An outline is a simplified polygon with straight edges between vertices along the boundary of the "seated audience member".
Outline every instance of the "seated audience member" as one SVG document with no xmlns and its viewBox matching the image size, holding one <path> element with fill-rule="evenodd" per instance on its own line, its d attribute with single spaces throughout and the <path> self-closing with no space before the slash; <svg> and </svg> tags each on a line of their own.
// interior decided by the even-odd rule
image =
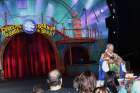
<svg viewBox="0 0 140 93">
<path fill-rule="evenodd" d="M 114 71 L 108 71 L 106 74 L 105 84 L 104 82 L 105 87 L 107 87 L 111 93 L 118 93 L 119 82 L 118 81 L 116 75 Z"/>
<path fill-rule="evenodd" d="M 104 87 L 99 87 L 95 88 L 95 89 L 93 93 L 109 93 L 109 91 Z"/>
<path fill-rule="evenodd" d="M 85 72 L 76 77 L 73 82 L 73 87 L 77 90 L 78 90 L 79 93 L 93 93 L 94 90 L 96 86 L 96 79 L 95 74 L 89 71 Z"/>
<path fill-rule="evenodd" d="M 118 80 L 117 77 L 116 73 L 113 71 L 108 71 L 106 75 L 105 85 L 107 88 L 111 93 L 127 93 L 127 91 L 125 87 L 121 86 L 120 85 Z"/>
<path fill-rule="evenodd" d="M 137 81 L 134 81 L 131 88 L 131 92 L 129 93 L 140 93 L 140 80 L 135 80 Z"/>
<path fill-rule="evenodd" d="M 52 70 L 49 74 L 47 81 L 48 83 L 49 89 L 44 93 L 78 93 L 73 89 L 67 88 L 63 88 L 62 85 L 62 78 L 60 72 L 57 70 Z"/>
</svg>

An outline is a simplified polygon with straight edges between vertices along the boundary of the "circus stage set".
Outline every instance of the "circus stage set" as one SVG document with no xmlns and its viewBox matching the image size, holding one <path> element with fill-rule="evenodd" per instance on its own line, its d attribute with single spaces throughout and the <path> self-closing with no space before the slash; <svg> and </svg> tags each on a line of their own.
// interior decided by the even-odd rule
<svg viewBox="0 0 140 93">
<path fill-rule="evenodd" d="M 101 53 L 104 49 L 107 42 L 108 36 L 108 30 L 106 26 L 105 20 L 110 14 L 109 9 L 107 5 L 105 0 L 66 0 L 68 1 L 60 0 L 12 0 L 3 0 L 0 5 L 0 9 L 3 10 L 0 17 L 1 22 L 0 33 L 0 64 L 1 78 L 8 79 L 21 79 L 31 77 L 46 77 L 49 71 L 56 68 L 61 70 L 63 73 L 72 74 L 76 74 L 88 70 L 98 73 L 98 61 Z M 11 9 L 12 2 L 15 5 L 13 9 Z M 34 15 L 34 9 L 37 12 Z M 15 12 L 14 14 L 14 10 L 18 10 Z M 35 8 L 32 9 L 33 5 Z M 21 16 L 16 16 L 19 14 Z M 31 4 L 35 3 L 35 5 Z"/>
</svg>

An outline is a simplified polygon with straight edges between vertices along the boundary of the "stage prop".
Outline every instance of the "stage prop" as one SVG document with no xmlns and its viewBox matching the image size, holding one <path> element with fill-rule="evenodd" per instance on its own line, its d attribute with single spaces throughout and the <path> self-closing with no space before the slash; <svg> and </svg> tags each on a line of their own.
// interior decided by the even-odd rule
<svg viewBox="0 0 140 93">
<path fill-rule="evenodd" d="M 59 70 L 60 68 L 60 63 L 59 63 L 57 51 L 56 46 L 52 40 L 52 38 L 55 33 L 55 27 L 50 25 L 44 24 L 31 24 L 32 21 L 29 22 L 25 25 L 7 25 L 0 28 L 0 30 L 2 38 L 0 47 L 1 51 L 0 52 L 0 65 L 1 73 L 5 79 L 13 79 L 30 77 L 34 77 L 47 76 L 48 72 L 52 69 L 58 68 Z M 26 25 L 30 25 L 29 27 Z"/>
<path fill-rule="evenodd" d="M 108 8 L 107 4 L 105 0 L 11 0 L 3 0 L 0 4 L 0 9 L 1 11 L 0 18 L 0 68 L 2 73 L 1 75 L 8 79 L 17 78 L 22 78 L 30 76 L 40 76 L 39 74 L 46 76 L 46 75 L 50 69 L 57 68 L 61 69 L 62 72 L 70 73 L 77 72 L 79 73 L 83 71 L 83 69 L 87 70 L 88 69 L 94 71 L 98 65 L 93 63 L 98 63 L 100 54 L 104 50 L 104 46 L 105 46 L 108 39 L 108 30 L 106 27 L 105 18 L 110 16 L 110 12 Z M 80 54 L 76 53 L 78 49 L 81 49 Z M 44 63 L 36 62 L 32 62 L 37 60 L 42 62 L 45 61 Z M 38 68 L 42 68 L 43 69 L 38 72 Z M 40 54 L 45 55 L 40 57 Z M 45 65 L 41 66 L 41 64 L 47 64 Z M 29 68 L 31 64 L 33 67 Z M 77 66 L 78 70 L 74 68 Z M 26 61 L 22 62 L 22 60 L 23 59 Z M 42 40 L 39 42 L 36 40 Z M 48 54 L 48 59 L 46 56 Z M 23 40 L 28 40 L 26 41 Z M 29 55 L 27 56 L 24 55 Z"/>
<path fill-rule="evenodd" d="M 5 79 L 14 79 L 19 78 L 34 77 L 47 76 L 48 72 L 52 69 L 57 68 L 61 70 L 62 72 L 66 72 L 72 74 L 74 68 L 72 67 L 76 64 L 80 64 L 76 66 L 79 67 L 79 74 L 83 69 L 80 67 L 86 67 L 84 68 L 86 71 L 88 67 L 90 71 L 92 67 L 94 68 L 92 61 L 90 64 L 91 58 L 90 52 L 92 52 L 93 43 L 95 42 L 95 38 L 91 38 L 91 37 L 87 38 L 79 37 L 71 38 L 62 33 L 55 28 L 55 26 L 46 24 L 36 24 L 29 20 L 31 22 L 28 22 L 22 25 L 7 25 L 0 28 L 1 36 L 1 47 L 0 56 L 1 60 L 0 61 L 0 65 L 1 73 Z M 83 49 L 81 51 L 81 55 L 75 54 L 78 52 L 74 51 L 79 49 Z M 84 66 L 84 64 L 88 64 L 88 66 Z M 80 61 L 84 61 L 81 64 Z M 95 69 L 99 67 L 97 65 Z M 29 27 L 26 25 L 30 25 Z M 65 60 L 68 59 L 68 61 Z"/>
</svg>

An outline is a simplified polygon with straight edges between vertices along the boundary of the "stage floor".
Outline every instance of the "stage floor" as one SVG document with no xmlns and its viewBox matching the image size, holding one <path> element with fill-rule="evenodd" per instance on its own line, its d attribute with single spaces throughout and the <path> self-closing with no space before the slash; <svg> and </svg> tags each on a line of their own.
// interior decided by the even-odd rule
<svg viewBox="0 0 140 93">
<path fill-rule="evenodd" d="M 8 80 L 0 81 L 0 93 L 31 93 L 33 86 L 39 84 L 43 84 L 44 88 L 47 89 L 47 87 L 46 80 L 44 79 L 27 79 L 25 80 Z M 72 82 L 74 78 L 75 77 L 63 77 L 63 83 L 64 87 L 71 88 L 72 86 Z"/>
</svg>

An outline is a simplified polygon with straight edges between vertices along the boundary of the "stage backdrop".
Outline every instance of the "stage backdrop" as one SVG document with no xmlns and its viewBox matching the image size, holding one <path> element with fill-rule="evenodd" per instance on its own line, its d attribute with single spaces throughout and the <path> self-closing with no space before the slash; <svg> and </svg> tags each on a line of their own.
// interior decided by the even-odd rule
<svg viewBox="0 0 140 93">
<path fill-rule="evenodd" d="M 3 62 L 4 74 L 4 78 L 8 79 L 17 78 L 22 78 L 36 76 L 46 76 L 50 70 L 56 67 L 55 64 L 54 52 L 51 45 L 45 37 L 38 33 L 35 33 L 31 35 L 25 34 L 27 33 L 21 32 L 23 33 L 20 33 L 11 38 L 6 48 L 5 49 L 3 57 Z"/>
</svg>

